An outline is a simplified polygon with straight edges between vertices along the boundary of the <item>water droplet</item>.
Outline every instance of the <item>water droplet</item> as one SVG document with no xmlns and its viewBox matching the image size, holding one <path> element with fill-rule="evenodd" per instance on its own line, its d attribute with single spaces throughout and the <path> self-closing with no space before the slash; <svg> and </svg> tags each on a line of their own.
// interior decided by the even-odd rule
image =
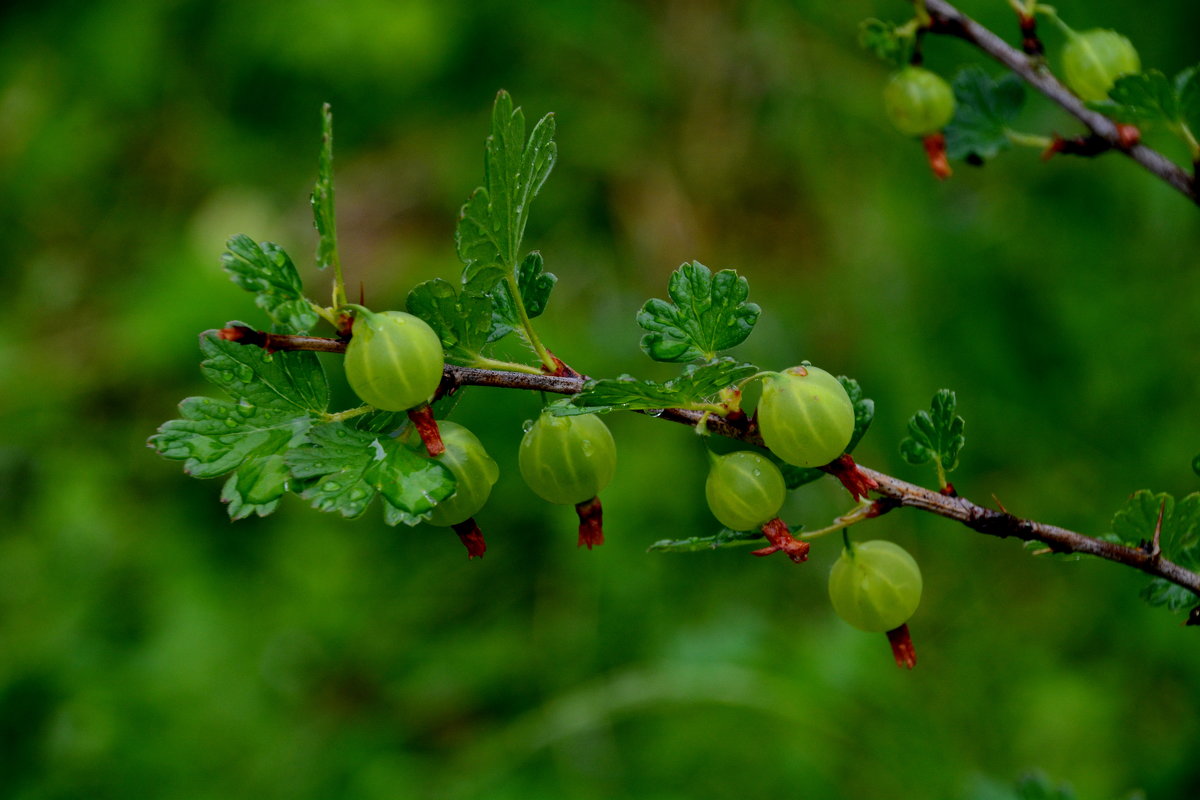
<svg viewBox="0 0 1200 800">
<path fill-rule="evenodd" d="M 222 370 L 220 374 L 221 381 L 225 383 L 229 383 L 233 382 L 234 376 L 233 372 L 229 370 Z"/>
<path fill-rule="evenodd" d="M 661 417 L 664 413 L 664 409 L 646 409 L 646 414 L 653 417 Z"/>
<path fill-rule="evenodd" d="M 761 477 L 762 473 L 761 474 L 761 470 L 756 468 L 752 472 L 753 476 L 756 477 Z"/>
<path fill-rule="evenodd" d="M 239 425 L 238 421 L 231 418 L 226 418 L 225 422 L 228 428 L 235 428 Z"/>
<path fill-rule="evenodd" d="M 594 447 L 591 440 L 585 439 L 580 442 L 580 447 L 582 451 L 585 456 L 589 456 L 594 452 Z"/>
<path fill-rule="evenodd" d="M 248 365 L 241 365 L 237 371 L 237 376 L 240 381 L 245 382 L 251 382 L 254 376 L 253 370 Z"/>
<path fill-rule="evenodd" d="M 386 452 L 378 439 L 372 441 L 371 445 L 374 449 L 373 461 L 382 461 L 386 456 Z"/>
<path fill-rule="evenodd" d="M 533 420 L 526 420 L 522 425 L 522 430 L 527 433 L 531 430 L 534 424 Z"/>
<path fill-rule="evenodd" d="M 349 492 L 349 499 L 356 502 L 365 498 L 367 494 L 366 491 L 360 488 L 355 488 Z"/>
<path fill-rule="evenodd" d="M 328 481 L 324 483 L 324 489 L 331 492 L 336 492 L 341 490 L 341 484 L 335 481 Z"/>
</svg>

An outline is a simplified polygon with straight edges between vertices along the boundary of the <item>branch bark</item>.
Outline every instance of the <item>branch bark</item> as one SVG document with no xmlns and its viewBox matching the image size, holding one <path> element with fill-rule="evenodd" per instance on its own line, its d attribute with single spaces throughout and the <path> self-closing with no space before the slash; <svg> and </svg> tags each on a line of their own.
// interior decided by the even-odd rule
<svg viewBox="0 0 1200 800">
<path fill-rule="evenodd" d="M 901 506 L 913 508 L 956 521 L 979 533 L 999 537 L 1041 542 L 1055 552 L 1087 554 L 1128 566 L 1185 588 L 1200 596 L 1200 575 L 1162 558 L 1158 552 L 1122 545 L 1055 526 L 1017 517 L 1008 513 L 982 507 L 961 496 L 947 496 L 861 465 L 857 468 L 879 485 L 873 490 Z M 588 382 L 586 376 L 539 375 L 483 369 L 446 364 L 440 391 L 447 392 L 468 386 L 529 390 L 568 395 L 579 394 Z M 268 342 L 273 350 L 310 350 L 324 352 L 345 352 L 345 341 L 318 337 L 268 334 L 239 326 L 218 331 L 222 338 L 264 348 Z M 744 418 L 733 420 L 710 414 L 705 421 L 708 432 L 761 447 L 765 446 L 755 426 Z M 655 417 L 695 427 L 701 422 L 702 412 L 685 409 L 665 409 Z M 833 474 L 833 464 L 821 468 Z"/>
<path fill-rule="evenodd" d="M 1042 59 L 1031 56 L 1011 46 L 990 30 L 971 19 L 946 0 L 926 0 L 926 8 L 932 19 L 931 33 L 954 36 L 976 47 L 1010 69 L 1036 89 L 1079 120 L 1095 135 L 1177 190 L 1194 203 L 1200 205 L 1200 195 L 1194 177 L 1159 152 L 1140 143 L 1128 145 L 1127 133 L 1123 136 L 1119 125 L 1107 117 L 1090 109 L 1046 68 Z"/>
</svg>

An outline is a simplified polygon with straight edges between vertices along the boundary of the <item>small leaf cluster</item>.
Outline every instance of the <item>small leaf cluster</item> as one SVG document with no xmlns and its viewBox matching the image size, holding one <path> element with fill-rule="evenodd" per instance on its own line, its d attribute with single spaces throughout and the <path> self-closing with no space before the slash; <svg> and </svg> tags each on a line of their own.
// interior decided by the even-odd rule
<svg viewBox="0 0 1200 800">
<path fill-rule="evenodd" d="M 965 421 L 957 412 L 957 399 L 955 393 L 948 389 L 941 389 L 932 398 L 930 411 L 920 410 L 911 417 L 908 423 L 909 434 L 900 444 L 901 455 L 910 464 L 918 465 L 933 462 L 937 468 L 942 485 L 946 485 L 945 474 L 955 469 L 958 465 L 959 454 L 965 443 L 964 429 Z"/>
<path fill-rule="evenodd" d="M 1108 540 L 1154 553 L 1156 542 L 1160 556 L 1190 570 L 1200 569 L 1200 493 L 1195 492 L 1178 499 L 1167 493 L 1155 493 L 1149 490 L 1141 490 L 1134 493 L 1113 516 Z M 1196 605 L 1200 598 L 1191 592 L 1161 578 L 1153 578 L 1142 592 L 1142 597 L 1151 605 L 1165 607 L 1174 612 L 1184 611 Z"/>
<path fill-rule="evenodd" d="M 1157 69 L 1118 78 L 1109 93 L 1109 101 L 1088 102 L 1089 107 L 1118 121 L 1141 125 L 1160 125 L 1183 139 L 1189 146 L 1193 160 L 1200 159 L 1200 145 L 1196 139 L 1200 134 L 1200 64 L 1183 70 L 1171 80 Z"/>
</svg>

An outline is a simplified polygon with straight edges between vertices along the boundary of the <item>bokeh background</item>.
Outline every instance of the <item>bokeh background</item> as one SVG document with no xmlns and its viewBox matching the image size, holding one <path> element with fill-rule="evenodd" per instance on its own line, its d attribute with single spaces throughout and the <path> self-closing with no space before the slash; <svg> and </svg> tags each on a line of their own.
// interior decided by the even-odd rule
<svg viewBox="0 0 1200 800">
<path fill-rule="evenodd" d="M 667 376 L 639 352 L 635 312 L 686 259 L 746 274 L 764 317 L 738 356 L 777 369 L 807 359 L 858 379 L 877 403 L 877 422 L 857 453 L 863 463 L 930 484 L 934 475 L 898 459 L 906 419 L 941 386 L 956 389 L 969 440 L 954 482 L 968 497 L 1095 534 L 1133 490 L 1196 491 L 1200 210 L 1120 156 L 1044 163 L 1027 150 L 937 184 L 916 144 L 890 131 L 878 101 L 886 68 L 856 46 L 856 24 L 868 15 L 903 20 L 907 3 L 799 0 L 635 2 L 96 0 L 9 4 L 0 15 L 0 270 L 8 320 L 0 354 L 0 798 L 768 798 L 999 798 L 1028 769 L 1072 785 L 1082 799 L 1200 797 L 1200 636 L 1138 600 L 1141 576 L 1105 562 L 1034 559 L 1021 548 L 915 512 L 896 512 L 858 531 L 903 543 L 924 565 L 926 597 L 911 625 L 921 662 L 912 674 L 895 669 L 883 637 L 856 633 L 833 616 L 823 592 L 837 542 L 819 541 L 805 566 L 733 552 L 647 555 L 651 541 L 713 531 L 703 497 L 704 447 L 688 430 L 639 416 L 613 418 L 621 469 L 605 498 L 609 543 L 593 552 L 576 550 L 572 510 L 538 503 L 517 475 L 514 451 L 536 395 L 470 390 L 454 417 L 477 430 L 505 471 L 481 520 L 492 549 L 473 563 L 448 531 L 385 527 L 376 508 L 355 522 L 320 515 L 293 497 L 273 517 L 229 523 L 215 482 L 193 481 L 144 446 L 182 397 L 204 393 L 195 335 L 230 319 L 263 319 L 217 265 L 226 236 L 239 232 L 285 245 L 320 295 L 309 209 L 323 101 L 334 104 L 340 238 L 350 283 L 378 307 L 398 306 L 416 281 L 458 274 L 452 239 L 457 209 L 482 176 L 482 144 L 495 91 L 507 87 L 531 118 L 557 112 L 560 161 L 534 210 L 527 238 L 561 280 L 540 327 L 551 347 L 589 375 Z M 1102 5 L 1066 0 L 1055 4 L 1076 27 L 1117 27 L 1168 75 L 1200 60 L 1200 5 L 1184 0 Z M 839 487 L 820 483 L 797 492 L 787 518 L 816 528 L 849 506 Z M 1018 123 L 1029 132 L 1077 132 L 1074 122 L 1034 97 Z M 926 48 L 929 65 L 946 71 L 981 58 L 964 44 L 937 39 Z M 1016 37 L 1007 3 L 963 0 L 964 10 Z M 1150 140 L 1182 159 L 1173 141 L 1149 132 Z"/>
</svg>

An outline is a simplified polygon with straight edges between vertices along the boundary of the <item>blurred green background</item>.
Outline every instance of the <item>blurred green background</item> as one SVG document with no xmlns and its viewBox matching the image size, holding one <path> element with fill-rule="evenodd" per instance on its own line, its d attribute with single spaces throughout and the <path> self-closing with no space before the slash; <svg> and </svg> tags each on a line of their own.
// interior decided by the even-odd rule
<svg viewBox="0 0 1200 800">
<path fill-rule="evenodd" d="M 973 798 L 1034 768 L 1096 800 L 1142 790 L 1152 799 L 1200 797 L 1200 635 L 1138 600 L 1141 576 L 1105 562 L 1035 560 L 1021 548 L 915 512 L 897 512 L 858 530 L 906 545 L 924 566 L 926 597 L 911 626 L 921 662 L 912 674 L 895 669 L 883 637 L 856 633 L 831 614 L 823 585 L 838 544 L 822 540 L 805 566 L 733 552 L 646 555 L 651 541 L 713 531 L 703 499 L 703 447 L 687 429 L 636 416 L 612 418 L 622 462 L 605 497 L 607 545 L 577 551 L 572 510 L 538 503 L 517 476 L 514 451 L 536 395 L 470 390 L 454 416 L 477 431 L 505 471 L 481 520 L 492 549 L 473 563 L 448 531 L 384 527 L 376 508 L 355 522 L 320 515 L 292 497 L 274 517 L 229 523 L 215 482 L 193 481 L 144 446 L 181 397 L 208 392 L 197 367 L 196 333 L 231 319 L 264 320 L 217 265 L 226 236 L 240 232 L 284 244 L 316 288 L 308 194 L 315 176 L 321 102 L 334 104 L 340 237 L 349 280 L 375 307 L 398 306 L 416 281 L 458 274 L 452 239 L 457 209 L 482 178 L 482 147 L 495 90 L 507 87 L 531 118 L 558 113 L 560 162 L 534 209 L 527 240 L 562 279 L 540 328 L 551 347 L 589 375 L 668 375 L 640 354 L 634 314 L 683 260 L 739 269 L 765 313 L 738 356 L 778 369 L 806 359 L 857 378 L 877 404 L 876 424 L 858 451 L 860 462 L 927 484 L 933 476 L 898 459 L 906 418 L 943 385 L 957 390 L 969 441 L 954 482 L 967 497 L 1094 534 L 1133 490 L 1196 490 L 1200 210 L 1120 156 L 1044 163 L 1027 150 L 937 184 L 914 143 L 889 130 L 878 98 L 886 69 L 856 46 L 856 24 L 868 15 L 903 20 L 907 3 L 799 0 L 634 2 L 98 0 L 11 4 L 0 16 L 0 264 L 9 316 L 0 362 L 0 798 L 78 798 Z M 1058 9 L 1075 27 L 1116 27 L 1135 40 L 1145 64 L 1172 73 L 1199 60 L 1200 6 L 1188 0 L 1103 5 L 1061 0 Z M 788 520 L 817 528 L 849 505 L 832 481 L 804 488 L 788 504 Z M 1019 125 L 1032 132 L 1078 131 L 1060 112 L 1032 97 Z M 943 71 L 980 59 L 968 46 L 931 40 L 927 63 Z M 1016 38 L 1007 3 L 972 1 L 963 9 Z M 1173 142 L 1150 132 L 1149 139 L 1180 159 Z"/>
</svg>

